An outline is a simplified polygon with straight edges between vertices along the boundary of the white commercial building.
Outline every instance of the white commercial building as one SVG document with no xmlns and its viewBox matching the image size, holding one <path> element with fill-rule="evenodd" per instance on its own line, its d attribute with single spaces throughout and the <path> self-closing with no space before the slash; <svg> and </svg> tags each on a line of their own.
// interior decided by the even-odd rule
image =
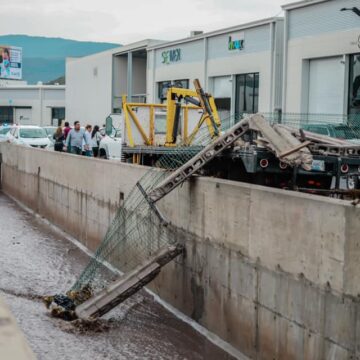
<svg viewBox="0 0 360 360">
<path fill-rule="evenodd" d="M 351 9 L 360 5 L 359 0 L 305 0 L 283 6 L 285 11 L 284 54 L 283 112 L 319 114 L 337 114 L 345 116 L 360 113 L 360 17 Z M 350 8 L 346 12 L 343 8 Z"/>
<path fill-rule="evenodd" d="M 2 81 L 0 84 L 0 123 L 14 123 L 18 124 L 47 126 L 52 125 L 57 126 L 65 117 L 65 86 L 59 85 L 27 85 L 26 82 L 8 81 Z"/>
<path fill-rule="evenodd" d="M 167 88 L 171 84 L 191 88 L 194 79 L 199 78 L 204 88 L 215 96 L 217 105 L 223 116 L 261 111 L 270 113 L 281 106 L 283 31 L 283 18 L 271 18 L 204 34 L 200 34 L 176 41 L 166 42 L 155 40 L 146 40 L 107 51 L 80 58 L 69 58 L 66 62 L 66 118 L 71 122 L 78 120 L 84 123 L 97 124 L 101 125 L 109 114 L 121 111 L 121 96 L 126 95 L 134 101 L 158 102 L 162 100 Z"/>
<path fill-rule="evenodd" d="M 88 123 L 94 125 L 102 125 L 109 114 L 113 113 L 117 113 L 121 111 L 121 99 L 122 95 L 128 95 L 135 101 L 146 101 L 146 90 L 147 46 L 160 42 L 155 40 L 145 40 L 81 58 L 68 58 L 66 61 L 66 119 L 71 122 L 78 120 L 84 125 Z"/>
<path fill-rule="evenodd" d="M 217 106 L 223 118 L 230 115 L 258 112 L 271 112 L 281 107 L 281 99 L 283 36 L 283 18 L 271 18 L 202 34 L 198 34 L 181 40 L 159 44 L 148 48 L 148 58 L 147 85 L 148 102 L 156 102 L 164 100 L 167 87 L 175 85 L 193 89 L 193 79 L 198 78 L 205 89 L 215 96 Z"/>
<path fill-rule="evenodd" d="M 222 118 L 256 112 L 273 113 L 281 110 L 285 117 L 294 114 L 300 119 L 304 113 L 308 122 L 314 120 L 307 114 L 324 114 L 323 121 L 346 121 L 348 116 L 360 114 L 360 19 L 359 0 L 303 0 L 283 6 L 284 18 L 270 18 L 207 33 L 194 32 L 191 37 L 169 42 L 147 40 L 82 58 L 67 60 L 66 70 L 67 92 L 66 97 L 67 119 L 71 121 L 78 120 L 84 123 L 101 124 L 110 113 L 121 112 L 121 96 L 126 93 L 134 101 L 153 103 L 164 101 L 167 87 L 175 85 L 193 89 L 193 80 L 198 77 L 205 90 L 214 95 Z"/>
</svg>

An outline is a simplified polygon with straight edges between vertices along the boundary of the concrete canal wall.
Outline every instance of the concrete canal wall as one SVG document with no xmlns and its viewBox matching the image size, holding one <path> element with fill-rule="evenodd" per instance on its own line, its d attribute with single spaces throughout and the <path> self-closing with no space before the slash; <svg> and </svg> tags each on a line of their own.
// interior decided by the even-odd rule
<svg viewBox="0 0 360 360">
<path fill-rule="evenodd" d="M 186 255 L 167 266 L 151 286 L 160 297 L 250 357 L 262 359 L 347 359 L 351 356 L 360 355 L 360 311 L 358 294 L 360 294 L 360 208 L 344 201 L 210 178 L 194 178 L 161 201 L 162 210 L 178 228 L 177 236 L 185 239 Z M 2 143 L 0 147 L 2 188 L 4 192 L 14 197 L 75 237 L 93 251 L 99 244 L 118 206 L 136 182 L 147 169 L 143 167 L 40 150 Z"/>
</svg>

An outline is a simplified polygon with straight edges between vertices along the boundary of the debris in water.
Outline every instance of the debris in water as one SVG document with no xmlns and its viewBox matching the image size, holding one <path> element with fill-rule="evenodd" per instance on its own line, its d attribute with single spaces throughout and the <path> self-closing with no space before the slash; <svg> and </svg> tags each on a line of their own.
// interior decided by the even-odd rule
<svg viewBox="0 0 360 360">
<path fill-rule="evenodd" d="M 87 300 L 91 297 L 93 293 L 89 284 L 78 291 L 70 291 L 66 293 L 66 295 L 59 294 L 52 296 L 44 296 L 43 301 L 53 317 L 60 318 L 67 321 L 71 321 L 77 319 L 75 308 L 82 303 Z"/>
<path fill-rule="evenodd" d="M 111 325 L 109 321 L 105 320 L 97 319 L 89 319 L 85 320 L 83 319 L 77 319 L 66 323 L 61 324 L 62 331 L 63 330 L 70 333 L 82 334 L 93 333 L 101 333 L 109 331 L 111 329 Z"/>
</svg>

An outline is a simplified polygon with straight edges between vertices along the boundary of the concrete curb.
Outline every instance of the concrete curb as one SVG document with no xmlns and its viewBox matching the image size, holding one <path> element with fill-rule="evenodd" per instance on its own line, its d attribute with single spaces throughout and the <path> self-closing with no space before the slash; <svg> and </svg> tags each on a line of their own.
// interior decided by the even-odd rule
<svg viewBox="0 0 360 360">
<path fill-rule="evenodd" d="M 29 360 L 37 360 L 20 329 L 18 327 L 15 319 L 11 313 L 4 301 L 0 297 L 0 358 L 6 360 L 4 359 Z"/>
</svg>

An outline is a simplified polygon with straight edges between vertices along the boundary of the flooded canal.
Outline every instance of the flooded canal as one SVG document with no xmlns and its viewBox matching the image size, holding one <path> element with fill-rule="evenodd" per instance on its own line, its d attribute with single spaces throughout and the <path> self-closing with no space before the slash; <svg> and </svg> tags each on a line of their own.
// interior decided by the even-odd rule
<svg viewBox="0 0 360 360">
<path fill-rule="evenodd" d="M 187 324 L 178 319 L 159 304 L 154 301 L 152 297 L 143 291 L 134 296 L 108 314 L 101 322 L 101 327 L 93 330 L 83 331 L 61 320 L 49 317 L 40 297 L 47 294 L 63 293 L 69 289 L 88 261 L 88 256 L 69 241 L 32 215 L 26 212 L 15 203 L 0 192 L 0 246 L 1 250 L 0 273 L 0 295 L 10 307 L 29 343 L 38 358 L 43 360 L 122 359 L 233 359 Z"/>
</svg>

